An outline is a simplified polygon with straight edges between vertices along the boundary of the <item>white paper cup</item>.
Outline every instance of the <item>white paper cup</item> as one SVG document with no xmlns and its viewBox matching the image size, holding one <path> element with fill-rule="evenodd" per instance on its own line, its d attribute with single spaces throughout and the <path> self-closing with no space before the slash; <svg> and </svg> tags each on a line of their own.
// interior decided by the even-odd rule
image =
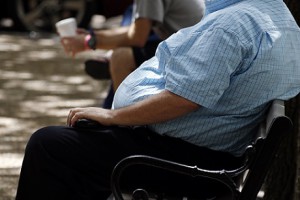
<svg viewBox="0 0 300 200">
<path fill-rule="evenodd" d="M 75 36 L 76 34 L 77 24 L 75 18 L 68 18 L 63 20 L 62 20 L 58 22 L 55 24 L 57 31 L 61 37 L 66 37 Z"/>
</svg>

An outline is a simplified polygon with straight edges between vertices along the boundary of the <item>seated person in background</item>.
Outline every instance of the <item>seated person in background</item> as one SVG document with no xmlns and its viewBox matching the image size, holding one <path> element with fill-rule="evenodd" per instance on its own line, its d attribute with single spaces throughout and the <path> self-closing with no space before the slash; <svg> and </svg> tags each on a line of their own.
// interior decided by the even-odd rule
<svg viewBox="0 0 300 200">
<path fill-rule="evenodd" d="M 128 26 L 124 26 L 112 29 L 95 31 L 94 33 L 90 34 L 83 32 L 75 37 L 71 38 L 62 38 L 62 44 L 66 52 L 73 56 L 80 52 L 87 50 L 99 48 L 100 49 L 112 49 L 113 51 L 109 61 L 109 69 L 112 79 L 113 91 L 115 90 L 128 74 L 145 61 L 153 56 L 158 45 L 161 40 L 165 39 L 182 28 L 194 25 L 200 21 L 204 13 L 204 0 L 148 0 L 135 0 L 133 6 L 132 23 Z M 153 31 L 158 38 L 154 40 L 149 39 L 149 35 Z M 106 107 L 111 108 L 112 98 Z M 90 67 L 104 67 L 102 66 L 92 65 Z M 87 70 L 92 71 L 92 69 Z"/>
<path fill-rule="evenodd" d="M 67 119 L 68 126 L 52 126 L 40 129 L 32 135 L 27 145 L 17 192 L 17 200 L 60 200 L 106 199 L 110 194 L 110 175 L 115 165 L 123 158 L 131 155 L 140 154 L 154 156 L 208 169 L 231 169 L 239 164 L 240 157 L 256 132 L 258 124 L 263 120 L 271 101 L 275 99 L 287 100 L 297 95 L 300 91 L 300 30 L 290 12 L 282 0 L 263 1 L 259 0 L 206 0 L 206 16 L 196 25 L 179 31 L 160 43 L 154 57 L 145 62 L 125 79 L 116 91 L 112 110 L 94 107 L 71 109 Z M 222 190 L 220 185 L 204 179 L 198 179 L 197 185 L 190 185 L 184 177 L 175 179 L 171 173 L 159 171 L 158 175 L 151 173 L 140 173 L 136 169 L 130 177 L 124 176 L 127 184 L 122 187 L 131 188 L 137 182 L 143 187 L 151 191 L 162 190 L 174 194 L 180 193 L 186 196 L 200 196 L 204 199 L 213 197 Z M 76 121 L 82 118 L 94 120 L 104 125 L 96 129 L 82 129 L 74 127 Z"/>
</svg>

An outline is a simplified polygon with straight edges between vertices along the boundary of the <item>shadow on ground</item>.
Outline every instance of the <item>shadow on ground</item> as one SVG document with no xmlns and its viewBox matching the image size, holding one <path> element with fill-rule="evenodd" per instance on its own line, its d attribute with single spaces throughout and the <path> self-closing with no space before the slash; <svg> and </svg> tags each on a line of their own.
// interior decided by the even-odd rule
<svg viewBox="0 0 300 200">
<path fill-rule="evenodd" d="M 55 35 L 34 35 L 26 33 L 21 34 L 4 32 L 0 34 L 0 200 L 10 200 L 14 199 L 17 185 L 18 177 L 23 156 L 25 145 L 32 133 L 40 127 L 50 125 L 63 125 L 70 108 L 76 107 L 95 106 L 99 106 L 106 93 L 108 85 L 108 81 L 96 81 L 87 76 L 84 72 L 83 67 L 83 61 L 88 58 L 87 54 L 83 54 L 75 59 L 66 56 L 63 51 L 59 42 L 59 38 Z"/>
</svg>

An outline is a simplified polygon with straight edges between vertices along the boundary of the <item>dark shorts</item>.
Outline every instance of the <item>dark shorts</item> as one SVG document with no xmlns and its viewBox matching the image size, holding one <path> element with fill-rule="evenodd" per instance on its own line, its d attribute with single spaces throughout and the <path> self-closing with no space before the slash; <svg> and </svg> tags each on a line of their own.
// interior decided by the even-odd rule
<svg viewBox="0 0 300 200">
<path fill-rule="evenodd" d="M 155 40 L 153 41 L 147 41 L 146 45 L 143 47 L 142 48 L 138 47 L 132 47 L 133 52 L 136 65 L 138 67 L 145 61 L 153 57 L 156 51 L 156 49 L 158 45 L 161 41 L 162 40 Z"/>
</svg>

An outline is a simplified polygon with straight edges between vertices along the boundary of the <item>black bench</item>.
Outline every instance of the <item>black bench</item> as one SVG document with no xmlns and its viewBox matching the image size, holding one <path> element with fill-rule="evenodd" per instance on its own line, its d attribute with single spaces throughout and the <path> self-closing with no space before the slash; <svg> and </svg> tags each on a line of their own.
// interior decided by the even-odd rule
<svg viewBox="0 0 300 200">
<path fill-rule="evenodd" d="M 125 168 L 134 165 L 146 165 L 171 171 L 193 177 L 204 177 L 213 179 L 221 182 L 227 186 L 231 192 L 231 194 L 216 198 L 220 200 L 230 199 L 239 200 L 255 200 L 262 186 L 267 173 L 273 160 L 276 156 L 276 153 L 283 137 L 287 134 L 291 133 L 292 123 L 290 119 L 285 114 L 284 102 L 280 100 L 275 100 L 271 106 L 266 119 L 260 126 L 259 130 L 255 139 L 252 144 L 247 147 L 244 156 L 245 160 L 242 166 L 237 169 L 228 171 L 224 170 L 216 171 L 201 169 L 196 166 L 190 166 L 170 161 L 143 155 L 136 155 L 125 158 L 116 165 L 111 177 L 111 185 L 114 198 L 118 200 L 124 200 L 119 184 L 119 180 Z M 147 191 L 138 188 L 132 195 L 132 199 L 145 200 L 149 198 Z M 239 181 L 235 181 L 238 177 Z"/>
</svg>

